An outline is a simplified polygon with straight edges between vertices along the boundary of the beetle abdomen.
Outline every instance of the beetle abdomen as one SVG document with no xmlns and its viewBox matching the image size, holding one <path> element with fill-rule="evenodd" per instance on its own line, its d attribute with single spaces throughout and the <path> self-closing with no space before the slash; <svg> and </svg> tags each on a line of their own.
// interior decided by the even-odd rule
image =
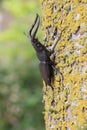
<svg viewBox="0 0 87 130">
<path fill-rule="evenodd" d="M 47 62 L 40 62 L 40 69 L 42 77 L 46 84 L 47 85 L 51 86 L 51 79 L 53 71 L 52 66 Z"/>
</svg>

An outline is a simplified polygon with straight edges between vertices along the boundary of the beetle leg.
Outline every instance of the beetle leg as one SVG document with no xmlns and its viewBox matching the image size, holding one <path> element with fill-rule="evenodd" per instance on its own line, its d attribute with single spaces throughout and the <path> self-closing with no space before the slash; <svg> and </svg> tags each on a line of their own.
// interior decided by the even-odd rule
<svg viewBox="0 0 87 130">
<path fill-rule="evenodd" d="M 36 18 L 29 31 L 29 39 L 34 39 L 38 30 L 40 22 L 40 18 L 38 14 L 36 14 Z M 37 22 L 37 25 L 33 33 L 32 35 L 32 32 L 36 24 Z"/>
<path fill-rule="evenodd" d="M 57 70 L 57 75 L 60 75 L 60 78 L 61 86 L 65 86 L 63 84 L 63 78 L 64 80 L 63 75 L 60 71 L 61 70 Z"/>
<path fill-rule="evenodd" d="M 63 78 L 64 80 L 63 75 L 58 68 L 57 70 L 53 64 L 52 66 L 53 70 L 57 73 L 55 74 L 60 76 L 61 87 L 62 85 L 63 87 Z"/>
<path fill-rule="evenodd" d="M 54 53 L 54 51 L 58 42 L 61 38 L 61 34 L 56 40 L 54 44 L 51 46 L 51 51 L 50 49 L 51 53 Z"/>
</svg>

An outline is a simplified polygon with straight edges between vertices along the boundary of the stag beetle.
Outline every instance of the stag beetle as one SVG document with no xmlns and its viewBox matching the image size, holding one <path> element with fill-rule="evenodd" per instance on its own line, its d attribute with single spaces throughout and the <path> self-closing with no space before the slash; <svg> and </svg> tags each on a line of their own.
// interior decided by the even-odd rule
<svg viewBox="0 0 87 130">
<path fill-rule="evenodd" d="M 57 41 L 53 47 L 54 48 L 50 51 L 43 45 L 42 45 L 38 39 L 37 37 L 36 39 L 36 34 L 38 30 L 40 22 L 40 18 L 38 14 L 36 14 L 36 18 L 34 22 L 29 30 L 29 32 L 28 36 L 37 54 L 38 60 L 39 58 L 40 63 L 39 66 L 40 64 L 40 69 L 42 76 L 43 80 L 45 81 L 46 85 L 52 86 L 51 81 L 52 75 L 53 77 L 53 72 L 54 64 L 52 60 L 50 58 L 51 54 L 52 54 L 55 47 L 57 43 Z"/>
</svg>

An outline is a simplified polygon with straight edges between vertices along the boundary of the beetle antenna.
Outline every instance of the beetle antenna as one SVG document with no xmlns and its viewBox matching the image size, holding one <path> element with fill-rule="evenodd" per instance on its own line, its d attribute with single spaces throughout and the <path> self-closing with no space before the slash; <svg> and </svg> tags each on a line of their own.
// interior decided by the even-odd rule
<svg viewBox="0 0 87 130">
<path fill-rule="evenodd" d="M 27 38 L 28 36 L 24 31 L 23 33 Z"/>
</svg>

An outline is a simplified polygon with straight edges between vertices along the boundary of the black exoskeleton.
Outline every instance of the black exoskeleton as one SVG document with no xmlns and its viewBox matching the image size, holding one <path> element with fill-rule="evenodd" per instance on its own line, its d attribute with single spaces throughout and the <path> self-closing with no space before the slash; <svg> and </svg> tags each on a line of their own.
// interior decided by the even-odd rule
<svg viewBox="0 0 87 130">
<path fill-rule="evenodd" d="M 49 49 L 48 51 L 44 45 L 42 45 L 38 39 L 37 37 L 36 39 L 36 34 L 38 30 L 40 22 L 40 18 L 38 14 L 37 13 L 36 18 L 29 31 L 29 38 L 37 54 L 38 58 L 40 62 L 40 69 L 42 76 L 43 80 L 45 81 L 46 85 L 52 86 L 51 83 L 51 79 L 53 75 L 53 67 L 54 63 L 53 62 L 50 58 L 52 52 L 49 51 Z"/>
</svg>

